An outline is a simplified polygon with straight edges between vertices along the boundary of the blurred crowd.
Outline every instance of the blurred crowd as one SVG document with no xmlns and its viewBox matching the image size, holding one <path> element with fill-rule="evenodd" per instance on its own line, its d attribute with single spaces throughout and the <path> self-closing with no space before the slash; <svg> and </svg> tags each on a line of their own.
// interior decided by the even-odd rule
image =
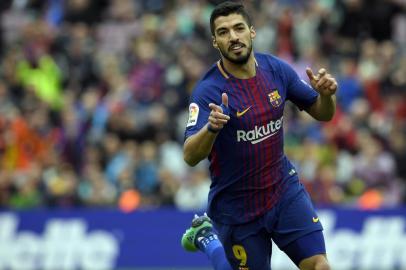
<svg viewBox="0 0 406 270">
<path fill-rule="evenodd" d="M 220 56 L 212 46 L 208 20 L 216 0 L 2 0 L 0 4 L 0 201 L 1 208 L 72 207 L 119 207 L 123 209 L 148 208 L 174 205 L 180 209 L 201 209 L 205 207 L 210 182 L 205 161 L 193 169 L 184 164 L 182 149 L 184 128 L 187 120 L 188 99 L 195 83 Z M 257 34 L 254 44 L 255 50 L 274 54 L 289 62 L 304 79 L 307 65 L 315 69 L 325 67 L 337 78 L 339 85 L 337 114 L 329 123 L 316 122 L 290 104 L 285 111 L 285 147 L 287 154 L 294 162 L 315 203 L 322 206 L 336 204 L 368 208 L 402 205 L 406 199 L 406 0 L 248 0 L 244 2 L 252 15 Z"/>
</svg>

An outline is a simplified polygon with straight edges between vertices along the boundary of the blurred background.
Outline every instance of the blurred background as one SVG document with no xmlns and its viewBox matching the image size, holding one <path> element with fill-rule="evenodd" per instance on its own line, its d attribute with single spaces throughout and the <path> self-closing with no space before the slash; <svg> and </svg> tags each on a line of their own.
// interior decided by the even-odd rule
<svg viewBox="0 0 406 270">
<path fill-rule="evenodd" d="M 194 212 L 204 212 L 210 183 L 206 162 L 190 169 L 184 162 L 182 148 L 189 96 L 195 84 L 220 55 L 212 47 L 208 20 L 213 6 L 222 1 L 213 0 L 1 0 L 0 5 L 0 209 L 0 269 L 210 269 L 204 254 L 187 254 L 179 246 L 181 234 L 189 225 Z M 337 114 L 329 123 L 316 122 L 290 105 L 285 110 L 285 151 L 294 163 L 320 212 L 320 217 L 326 228 L 327 244 L 334 269 L 406 269 L 406 80 L 406 0 L 243 0 L 252 16 L 257 35 L 254 50 L 271 53 L 290 63 L 302 78 L 306 79 L 305 69 L 308 65 L 315 70 L 325 66 L 336 78 L 339 84 Z M 282 254 L 275 252 L 275 269 L 295 269 Z"/>
</svg>

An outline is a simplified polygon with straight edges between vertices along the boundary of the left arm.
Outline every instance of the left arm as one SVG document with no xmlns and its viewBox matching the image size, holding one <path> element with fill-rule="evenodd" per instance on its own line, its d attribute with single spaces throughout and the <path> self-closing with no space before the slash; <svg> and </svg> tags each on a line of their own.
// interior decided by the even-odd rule
<svg viewBox="0 0 406 270">
<path fill-rule="evenodd" d="M 328 121 L 332 119 L 334 115 L 336 107 L 336 101 L 335 94 L 338 88 L 336 80 L 329 74 L 323 68 L 319 70 L 317 75 L 314 75 L 311 69 L 307 67 L 306 72 L 310 80 L 311 85 L 319 94 L 317 100 L 309 107 L 306 110 L 313 118 L 319 121 Z"/>
<path fill-rule="evenodd" d="M 333 117 L 335 112 L 336 104 L 336 99 L 334 95 L 330 96 L 325 96 L 319 95 L 315 103 L 308 108 L 307 107 L 306 112 L 312 116 L 315 119 L 319 121 L 330 121 Z"/>
</svg>

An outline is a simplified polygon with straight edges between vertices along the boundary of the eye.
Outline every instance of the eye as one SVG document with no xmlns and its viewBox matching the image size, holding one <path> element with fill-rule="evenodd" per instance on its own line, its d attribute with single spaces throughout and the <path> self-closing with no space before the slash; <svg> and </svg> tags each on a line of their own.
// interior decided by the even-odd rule
<svg viewBox="0 0 406 270">
<path fill-rule="evenodd" d="M 217 34 L 220 36 L 224 36 L 226 33 L 226 31 L 224 30 L 220 30 L 222 31 L 218 31 Z"/>
</svg>

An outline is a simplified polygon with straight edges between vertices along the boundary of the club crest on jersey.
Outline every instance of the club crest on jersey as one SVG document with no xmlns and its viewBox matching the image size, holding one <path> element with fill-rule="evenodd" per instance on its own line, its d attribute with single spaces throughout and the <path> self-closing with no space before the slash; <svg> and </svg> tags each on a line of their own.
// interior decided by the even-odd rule
<svg viewBox="0 0 406 270">
<path fill-rule="evenodd" d="M 188 127 L 196 125 L 198 117 L 199 111 L 199 106 L 195 103 L 191 103 L 189 106 L 189 115 L 187 125 L 186 127 Z"/>
<path fill-rule="evenodd" d="M 282 101 L 282 99 L 277 89 L 275 89 L 270 93 L 268 94 L 270 102 L 273 105 L 271 106 L 277 107 L 281 105 Z"/>
</svg>

